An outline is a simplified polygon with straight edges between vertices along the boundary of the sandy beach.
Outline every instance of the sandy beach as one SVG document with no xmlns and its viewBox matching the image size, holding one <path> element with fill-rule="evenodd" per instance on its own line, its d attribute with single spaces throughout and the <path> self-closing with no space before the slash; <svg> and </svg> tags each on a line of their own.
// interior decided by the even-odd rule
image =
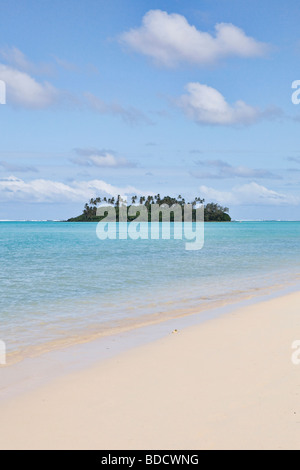
<svg viewBox="0 0 300 470">
<path fill-rule="evenodd" d="M 292 343 L 300 337 L 300 319 L 299 315 L 300 293 L 292 293 L 287 295 L 251 305 L 232 309 L 232 312 L 198 325 L 172 332 L 162 339 L 129 350 L 109 359 L 103 360 L 84 370 L 69 373 L 35 389 L 0 403 L 1 428 L 0 449 L 237 449 L 300 449 L 300 443 L 300 367 L 292 363 Z"/>
</svg>

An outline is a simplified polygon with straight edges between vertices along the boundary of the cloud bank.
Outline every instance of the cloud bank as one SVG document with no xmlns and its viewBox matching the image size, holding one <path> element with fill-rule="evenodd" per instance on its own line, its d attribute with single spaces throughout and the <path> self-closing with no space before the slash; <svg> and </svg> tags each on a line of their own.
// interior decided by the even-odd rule
<svg viewBox="0 0 300 470">
<path fill-rule="evenodd" d="M 230 205 L 269 205 L 273 206 L 292 205 L 300 205 L 300 198 L 289 194 L 283 194 L 267 188 L 254 182 L 240 186 L 236 186 L 229 191 L 221 191 L 205 186 L 200 186 L 200 194 L 207 200 L 214 200 L 221 204 Z"/>
<path fill-rule="evenodd" d="M 70 184 L 54 181 L 42 179 L 35 179 L 27 182 L 14 176 L 6 178 L 0 179 L 0 202 L 6 202 L 10 201 L 17 202 L 36 202 L 34 203 L 51 202 L 61 203 L 70 202 L 86 202 L 89 198 L 103 195 L 108 195 L 116 197 L 119 194 L 123 195 L 132 194 L 142 195 L 146 193 L 130 185 L 123 187 L 114 186 L 102 180 L 80 181 L 74 181 Z"/>
</svg>

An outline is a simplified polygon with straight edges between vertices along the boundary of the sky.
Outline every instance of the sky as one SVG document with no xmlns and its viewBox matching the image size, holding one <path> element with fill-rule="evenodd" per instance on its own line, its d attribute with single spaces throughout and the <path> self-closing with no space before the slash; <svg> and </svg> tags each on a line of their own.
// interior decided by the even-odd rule
<svg viewBox="0 0 300 470">
<path fill-rule="evenodd" d="M 233 220 L 255 219 L 300 220 L 300 103 L 300 33 L 300 6 L 298 0 L 168 0 L 0 0 L 0 220 L 60 220 L 79 215 L 85 203 L 92 197 L 158 194 L 176 196 L 180 194 L 190 201 L 198 196 L 228 207 Z"/>
</svg>

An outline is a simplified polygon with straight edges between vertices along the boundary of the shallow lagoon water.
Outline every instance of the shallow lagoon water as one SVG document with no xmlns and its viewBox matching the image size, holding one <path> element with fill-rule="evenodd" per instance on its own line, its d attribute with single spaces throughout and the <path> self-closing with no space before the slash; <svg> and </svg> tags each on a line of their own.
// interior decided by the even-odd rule
<svg viewBox="0 0 300 470">
<path fill-rule="evenodd" d="M 0 338 L 6 342 L 8 353 L 22 352 L 42 348 L 44 344 L 92 334 L 101 335 L 121 326 L 132 326 L 152 319 L 156 321 L 192 310 L 205 310 L 211 306 L 266 292 L 274 286 L 283 286 L 295 283 L 300 278 L 300 222 L 261 222 L 205 223 L 204 247 L 200 250 L 187 251 L 183 240 L 122 239 L 108 240 L 99 240 L 96 233 L 97 223 L 25 222 L 0 222 Z"/>
</svg>

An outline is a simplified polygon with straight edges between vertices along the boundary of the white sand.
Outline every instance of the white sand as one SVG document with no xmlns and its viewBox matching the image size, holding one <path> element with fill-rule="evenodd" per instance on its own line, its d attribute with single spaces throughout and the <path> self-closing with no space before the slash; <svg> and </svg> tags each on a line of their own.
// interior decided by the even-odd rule
<svg viewBox="0 0 300 470">
<path fill-rule="evenodd" d="M 242 308 L 224 316 L 178 332 L 158 341 L 128 351 L 85 370 L 69 374 L 33 391 L 14 398 L 0 405 L 0 418 L 1 422 L 0 449 L 229 449 L 300 449 L 300 366 L 294 365 L 291 360 L 293 340 L 300 339 L 300 293 L 294 293 L 283 297 Z"/>
</svg>

